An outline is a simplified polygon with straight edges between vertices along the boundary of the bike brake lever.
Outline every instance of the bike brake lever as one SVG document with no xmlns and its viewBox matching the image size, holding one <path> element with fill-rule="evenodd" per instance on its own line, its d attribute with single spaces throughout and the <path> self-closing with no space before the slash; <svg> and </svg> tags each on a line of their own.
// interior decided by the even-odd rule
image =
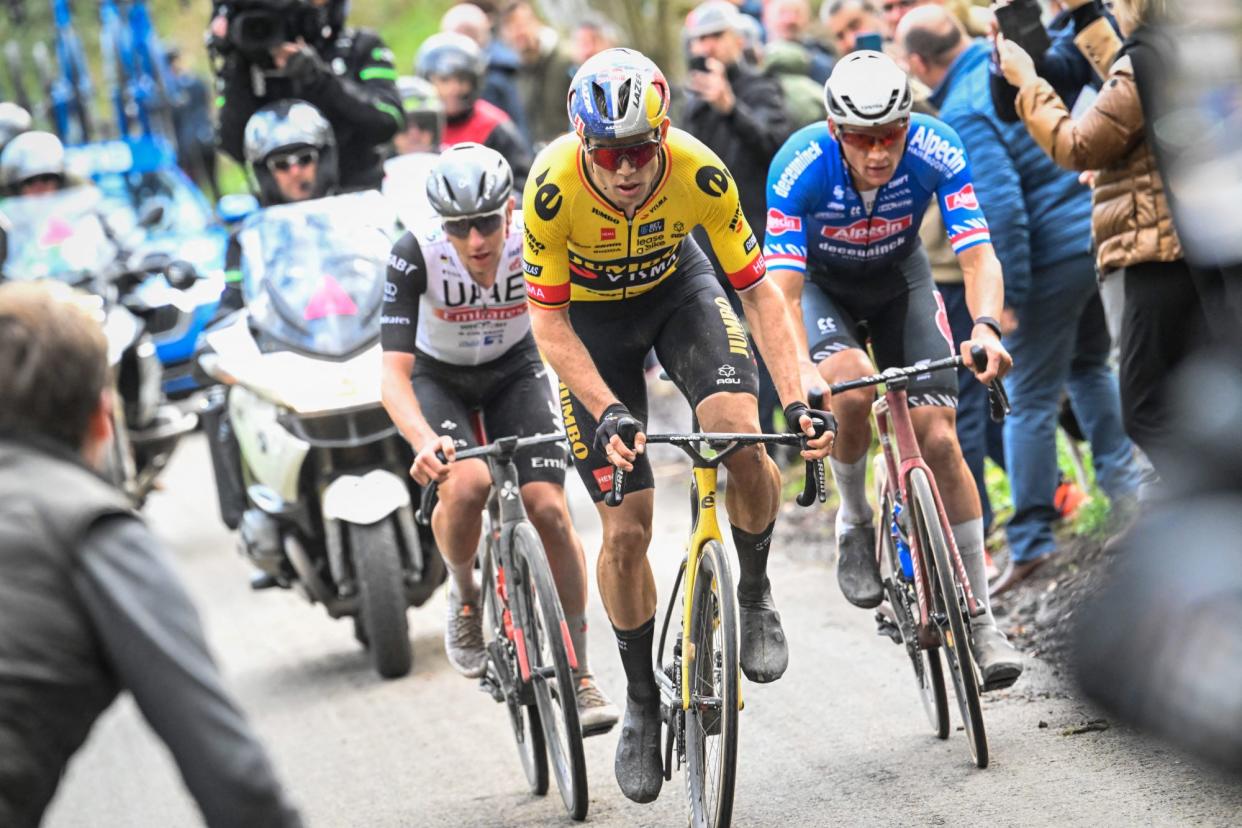
<svg viewBox="0 0 1242 828">
<path fill-rule="evenodd" d="M 431 526 L 431 516 L 438 502 L 438 481 L 432 480 L 423 490 L 420 500 L 420 505 L 415 515 L 415 519 L 418 524 L 424 526 Z M 443 463 L 448 463 L 447 457 L 439 448 L 436 452 L 436 457 Z"/>
<path fill-rule="evenodd" d="M 627 473 L 618 466 L 613 466 L 612 478 L 610 491 L 605 494 L 604 503 L 612 508 L 618 506 L 622 503 L 624 496 L 623 490 Z M 622 422 L 618 428 L 618 434 L 627 447 L 632 447 L 638 431 L 638 426 L 636 422 Z"/>
<path fill-rule="evenodd" d="M 993 380 L 988 387 L 988 393 L 990 412 L 990 416 L 993 422 L 1000 423 L 1004 421 L 1007 415 L 1011 413 L 1011 408 L 1007 394 L 1003 385 L 1000 380 Z"/>
<path fill-rule="evenodd" d="M 805 507 L 810 506 L 817 500 L 821 503 L 826 502 L 827 493 L 825 465 L 822 458 L 815 460 L 807 460 L 804 475 L 804 491 L 797 496 L 796 500 L 799 505 Z M 834 416 L 828 412 L 822 412 L 826 419 L 821 423 L 817 421 L 815 425 L 816 438 L 829 431 L 836 433 L 838 427 Z M 801 441 L 801 448 L 806 450 L 809 438 L 802 434 Z M 822 394 L 820 398 L 822 405 Z"/>
</svg>

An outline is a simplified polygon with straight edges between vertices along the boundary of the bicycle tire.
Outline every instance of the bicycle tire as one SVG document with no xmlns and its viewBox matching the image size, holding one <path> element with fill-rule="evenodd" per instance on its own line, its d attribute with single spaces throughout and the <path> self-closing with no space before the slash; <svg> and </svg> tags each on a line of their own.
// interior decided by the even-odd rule
<svg viewBox="0 0 1242 828">
<path fill-rule="evenodd" d="M 533 688 L 542 723 L 547 751 L 566 810 L 575 821 L 585 819 L 589 804 L 586 764 L 577 701 L 577 683 L 568 658 L 569 632 L 544 549 L 538 535 L 529 523 L 523 522 L 514 527 L 512 535 L 514 558 L 523 572 L 530 618 L 523 620 Z"/>
<path fill-rule="evenodd" d="M 734 587 L 725 549 L 715 540 L 705 543 L 700 556 L 691 601 L 691 649 L 683 656 L 689 660 L 687 668 L 692 685 L 690 709 L 683 711 L 686 751 L 686 787 L 690 810 L 690 824 L 695 828 L 723 828 L 731 823 L 736 774 L 740 677 L 737 610 L 734 601 Z M 714 766 L 710 759 L 713 752 L 716 758 Z"/>
<path fill-rule="evenodd" d="M 497 680 L 509 718 L 519 756 L 531 793 L 540 796 L 546 795 L 549 783 L 547 757 L 541 720 L 536 704 L 521 704 L 517 699 L 518 688 L 512 685 L 520 674 L 517 660 L 511 644 L 505 635 L 502 606 L 497 593 L 496 570 L 490 538 L 490 517 L 485 513 L 478 553 L 482 572 L 481 586 L 485 637 L 491 636 L 487 644 L 491 659 L 504 658 L 506 663 L 502 669 L 492 664 L 489 669 Z M 499 679 L 501 675 L 509 677 L 509 686 Z"/>
<path fill-rule="evenodd" d="M 989 762 L 989 751 L 980 700 L 979 685 L 970 645 L 970 640 L 955 572 L 929 480 L 924 470 L 916 468 L 910 474 L 910 494 L 918 532 L 925 541 L 924 548 L 931 552 L 930 561 L 924 556 L 924 566 L 931 565 L 930 590 L 934 615 L 943 615 L 943 620 L 937 619 L 946 659 L 952 679 L 972 758 L 979 769 L 986 768 Z"/>
<path fill-rule="evenodd" d="M 888 573 L 884 586 L 902 635 L 902 643 L 911 662 L 922 707 L 934 734 L 940 739 L 947 739 L 950 732 L 947 692 L 939 650 L 922 648 L 918 644 L 916 631 L 918 610 L 917 596 L 909 582 L 897 579 L 901 564 L 887 524 L 893 513 L 893 497 L 887 486 L 887 470 L 881 455 L 877 455 L 881 462 L 876 463 L 877 502 L 881 504 L 880 523 L 877 530 L 882 552 L 882 565 L 887 565 Z"/>
</svg>

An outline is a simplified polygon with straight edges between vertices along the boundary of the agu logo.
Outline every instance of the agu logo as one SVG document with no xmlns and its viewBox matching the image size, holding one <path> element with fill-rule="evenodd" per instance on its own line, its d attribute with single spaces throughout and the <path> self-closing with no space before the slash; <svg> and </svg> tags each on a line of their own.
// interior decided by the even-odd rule
<svg viewBox="0 0 1242 828">
<path fill-rule="evenodd" d="M 786 232 L 802 230 L 802 219 L 797 216 L 789 216 L 775 208 L 770 208 L 767 214 L 766 230 L 768 235 L 780 235 Z"/>
<path fill-rule="evenodd" d="M 946 205 L 948 210 L 964 209 L 979 210 L 979 204 L 972 184 L 967 184 L 958 191 L 950 194 L 946 198 Z"/>
</svg>

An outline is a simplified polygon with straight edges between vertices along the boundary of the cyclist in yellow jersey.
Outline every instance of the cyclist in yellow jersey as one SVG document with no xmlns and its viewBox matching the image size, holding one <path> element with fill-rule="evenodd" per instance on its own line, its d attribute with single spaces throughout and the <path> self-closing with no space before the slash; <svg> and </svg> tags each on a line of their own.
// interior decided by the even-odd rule
<svg viewBox="0 0 1242 828">
<path fill-rule="evenodd" d="M 747 332 L 733 311 L 706 257 L 687 234 L 701 224 L 741 298 L 753 334 L 784 404 L 786 419 L 796 431 L 813 436 L 816 414 L 802 401 L 794 329 L 780 290 L 766 278 L 760 246 L 740 211 L 736 184 L 718 157 L 692 136 L 669 127 L 669 85 L 653 62 L 633 50 L 611 48 L 586 61 L 571 82 L 567 108 L 576 132 L 555 140 L 537 158 L 524 194 L 526 279 L 535 339 L 561 379 L 561 406 L 576 468 L 599 508 L 604 536 L 597 572 L 600 593 L 615 630 L 628 684 L 626 711 L 614 767 L 620 788 L 632 800 L 649 803 L 659 794 L 662 778 L 658 693 L 651 668 L 656 588 L 646 557 L 652 527 L 653 480 L 641 432 L 630 448 L 617 433 L 627 425 L 642 427 L 647 415 L 644 358 L 653 347 L 670 377 L 692 405 L 703 430 L 758 433 L 757 371 Z M 767 552 L 780 497 L 780 474 L 774 464 L 758 446 L 740 451 L 724 463 L 730 474 L 725 501 L 739 558 L 738 598 L 741 622 L 741 667 L 750 680 L 762 683 L 780 678 L 788 663 L 787 648 L 766 575 Z M 614 465 L 627 471 L 624 503 L 611 509 L 601 502 L 611 483 Z M 829 431 L 811 440 L 807 458 L 826 456 L 833 438 Z"/>
</svg>

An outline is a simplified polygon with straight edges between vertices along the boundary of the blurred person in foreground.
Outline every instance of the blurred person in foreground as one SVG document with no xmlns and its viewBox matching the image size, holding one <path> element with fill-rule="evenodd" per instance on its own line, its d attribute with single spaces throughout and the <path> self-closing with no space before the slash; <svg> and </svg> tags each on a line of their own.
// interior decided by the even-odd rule
<svg viewBox="0 0 1242 828">
<path fill-rule="evenodd" d="M 505 42 L 518 54 L 520 61 L 517 78 L 518 91 L 524 108 L 529 137 L 536 151 L 569 129 L 565 109 L 565 102 L 573 72 L 573 59 L 554 28 L 544 24 L 538 17 L 531 2 L 527 0 L 516 0 L 505 7 L 501 14 L 500 32 Z"/>
<path fill-rule="evenodd" d="M 914 75 L 933 90 L 930 99 L 944 122 L 956 129 L 975 167 L 973 188 L 958 193 L 956 199 L 977 201 L 987 218 L 1004 273 L 1006 320 L 1003 342 L 1014 358 L 1014 368 L 1005 379 L 1014 410 L 1004 424 L 1004 442 L 1014 509 L 1006 531 L 1013 552 L 1009 566 L 992 588 L 995 595 L 1013 588 L 1058 551 L 1052 524 L 1060 517 L 1054 498 L 1058 483 L 1056 432 L 1061 399 L 1065 390 L 1090 442 L 1098 481 L 1116 507 L 1134 500 L 1139 480 L 1133 464 L 1133 448 L 1122 427 L 1117 382 L 1108 364 L 1110 343 L 1090 252 L 1091 198 L 1074 173 L 1059 169 L 1039 148 L 1021 124 L 1006 124 L 997 114 L 989 94 L 991 49 L 985 40 L 971 40 L 945 6 L 927 3 L 907 13 L 898 25 L 897 36 Z"/>
<path fill-rule="evenodd" d="M 481 86 L 479 97 L 506 113 L 513 122 L 518 131 L 529 144 L 530 139 L 521 98 L 517 88 L 518 56 L 508 45 L 493 36 L 493 20 L 484 9 L 472 3 L 458 3 L 447 10 L 441 20 L 441 31 L 462 34 L 475 41 L 482 52 L 486 67 Z"/>
<path fill-rule="evenodd" d="M 1163 180 L 1150 147 L 1131 54 L 1144 25 L 1164 11 L 1165 0 L 1116 0 L 1112 7 L 1127 48 L 1109 26 L 1094 26 L 1092 38 L 1079 38 L 1078 45 L 1106 81 L 1097 98 L 1079 119 L 1075 121 L 1051 85 L 1037 74 L 1033 60 L 1021 47 L 999 35 L 997 39 L 1001 68 L 1007 80 L 1018 90 L 1015 109 L 1039 146 L 1063 168 L 1093 172 L 1093 233 L 1106 307 L 1120 315 L 1120 375 L 1122 410 L 1127 433 L 1145 452 L 1163 477 L 1167 442 L 1173 426 L 1166 381 L 1196 349 L 1212 340 L 1213 334 L 1237 325 L 1237 319 L 1225 318 L 1220 271 L 1191 267 L 1187 262 L 1166 198 Z"/>
<path fill-rule="evenodd" d="M 130 691 L 147 721 L 169 748 L 208 825 L 297 826 L 301 820 L 283 793 L 266 753 L 226 690 L 206 644 L 200 621 L 166 556 L 126 497 L 100 475 L 113 437 L 113 393 L 108 375 L 107 344 L 99 323 L 66 287 L 36 283 L 0 285 L 0 561 L 0 826 L 38 826 L 72 755 L 83 745 L 94 722 L 124 689 Z"/>
</svg>

